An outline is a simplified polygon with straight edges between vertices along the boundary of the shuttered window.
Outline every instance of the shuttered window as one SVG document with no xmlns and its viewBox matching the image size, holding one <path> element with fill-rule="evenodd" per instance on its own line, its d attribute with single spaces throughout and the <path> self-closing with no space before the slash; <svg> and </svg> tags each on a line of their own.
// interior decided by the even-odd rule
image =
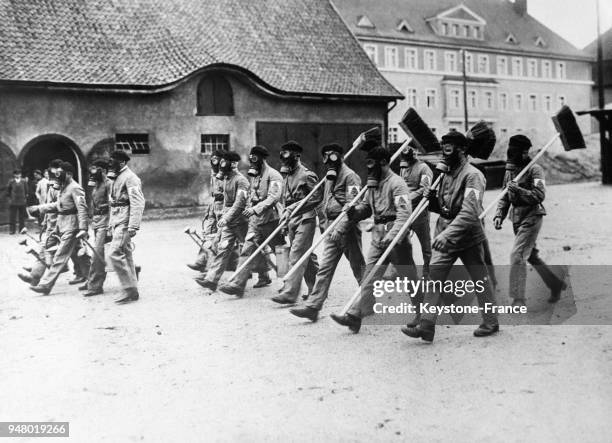
<svg viewBox="0 0 612 443">
<path fill-rule="evenodd" d="M 203 77 L 198 85 L 197 98 L 197 115 L 234 115 L 233 92 L 230 84 L 226 78 L 218 74 L 210 74 Z"/>
</svg>

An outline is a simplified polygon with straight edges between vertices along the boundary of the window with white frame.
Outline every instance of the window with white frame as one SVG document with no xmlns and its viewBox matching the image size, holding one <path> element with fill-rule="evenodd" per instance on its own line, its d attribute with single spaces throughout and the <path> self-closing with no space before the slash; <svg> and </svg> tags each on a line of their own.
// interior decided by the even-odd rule
<svg viewBox="0 0 612 443">
<path fill-rule="evenodd" d="M 514 96 L 514 110 L 517 111 L 521 111 L 523 107 L 523 94 L 521 93 L 516 93 Z"/>
<path fill-rule="evenodd" d="M 418 58 L 417 49 L 415 48 L 406 48 L 404 53 L 405 57 L 405 69 L 410 70 L 417 70 L 418 68 Z"/>
<path fill-rule="evenodd" d="M 529 111 L 534 112 L 538 111 L 537 110 L 537 95 L 535 94 L 529 94 L 528 99 L 529 107 Z"/>
<path fill-rule="evenodd" d="M 492 91 L 485 91 L 484 94 L 484 106 L 486 110 L 492 110 L 494 106 L 494 102 L 493 93 Z"/>
<path fill-rule="evenodd" d="M 457 89 L 451 89 L 449 92 L 449 100 L 450 108 L 453 109 L 459 109 L 460 105 L 460 91 Z"/>
<path fill-rule="evenodd" d="M 535 59 L 530 59 L 528 60 L 527 73 L 528 77 L 537 77 L 537 60 Z"/>
<path fill-rule="evenodd" d="M 457 24 L 452 24 L 452 31 L 451 35 L 454 36 L 460 36 L 459 31 L 459 25 Z"/>
<path fill-rule="evenodd" d="M 426 105 L 427 109 L 435 109 L 437 106 L 437 90 L 435 89 L 426 89 Z"/>
<path fill-rule="evenodd" d="M 566 63 L 564 62 L 557 62 L 556 65 L 556 77 L 559 79 L 565 79 L 566 77 Z"/>
<path fill-rule="evenodd" d="M 385 67 L 391 69 L 397 69 L 398 67 L 398 52 L 396 47 L 385 46 Z"/>
<path fill-rule="evenodd" d="M 377 54 L 377 46 L 373 44 L 364 44 L 364 50 L 368 56 L 374 63 L 376 65 L 378 65 Z"/>
<path fill-rule="evenodd" d="M 200 146 L 201 150 L 201 154 L 209 155 L 213 152 L 217 150 L 222 151 L 228 151 L 230 146 L 229 134 L 201 134 L 201 144 Z"/>
<path fill-rule="evenodd" d="M 127 151 L 133 154 L 150 154 L 149 133 L 119 133 L 115 135 L 115 149 Z"/>
<path fill-rule="evenodd" d="M 425 50 L 424 53 L 424 69 L 428 71 L 434 71 L 437 69 L 436 62 L 436 54 L 434 50 Z"/>
<path fill-rule="evenodd" d="M 483 34 L 480 26 L 474 26 L 472 29 L 472 35 L 474 39 L 482 39 L 482 36 Z"/>
<path fill-rule="evenodd" d="M 508 74 L 508 61 L 507 57 L 503 56 L 497 56 L 496 61 L 497 75 L 502 76 L 507 76 Z"/>
<path fill-rule="evenodd" d="M 443 35 L 445 36 L 449 34 L 449 28 L 448 23 L 444 22 L 441 24 L 440 31 L 442 36 Z"/>
<path fill-rule="evenodd" d="M 388 143 L 396 143 L 399 141 L 398 138 L 398 134 L 399 132 L 398 127 L 390 126 L 388 130 Z"/>
<path fill-rule="evenodd" d="M 565 95 L 558 95 L 557 98 L 558 106 L 561 107 L 567 104 Z"/>
<path fill-rule="evenodd" d="M 474 56 L 473 54 L 466 51 L 465 54 L 465 69 L 466 73 L 473 73 L 474 71 Z"/>
<path fill-rule="evenodd" d="M 445 54 L 445 71 L 450 72 L 457 72 L 458 70 L 457 59 L 457 54 L 456 52 L 446 51 Z"/>
<path fill-rule="evenodd" d="M 545 60 L 543 61 L 542 62 L 542 77 L 547 78 L 552 78 L 552 65 L 551 61 Z"/>
<path fill-rule="evenodd" d="M 406 92 L 406 97 L 407 105 L 410 107 L 416 108 L 418 106 L 417 99 L 417 90 L 414 88 L 408 88 Z"/>
<path fill-rule="evenodd" d="M 544 95 L 543 98 L 543 102 L 544 110 L 547 112 L 551 112 L 552 110 L 552 96 L 550 95 Z"/>
<path fill-rule="evenodd" d="M 469 108 L 473 108 L 471 109 L 477 108 L 478 104 L 478 100 L 477 91 L 475 90 L 468 90 L 468 104 Z"/>
<path fill-rule="evenodd" d="M 513 57 L 512 62 L 512 75 L 518 77 L 522 77 L 523 75 L 523 59 L 518 57 Z"/>
<path fill-rule="evenodd" d="M 478 59 L 478 72 L 482 74 L 489 74 L 489 69 L 490 71 L 489 64 L 489 57 L 488 55 L 480 54 L 477 59 Z"/>
<path fill-rule="evenodd" d="M 471 37 L 470 36 L 470 26 L 468 25 L 462 25 L 462 37 L 467 38 Z"/>
<path fill-rule="evenodd" d="M 508 94 L 504 92 L 503 92 L 499 94 L 499 106 L 500 110 L 505 111 L 508 109 Z"/>
</svg>

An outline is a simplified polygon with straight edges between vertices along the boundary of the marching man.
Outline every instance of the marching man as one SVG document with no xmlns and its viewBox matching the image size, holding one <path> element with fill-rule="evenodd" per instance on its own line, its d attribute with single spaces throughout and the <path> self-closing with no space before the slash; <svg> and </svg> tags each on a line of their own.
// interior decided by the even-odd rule
<svg viewBox="0 0 612 443">
<path fill-rule="evenodd" d="M 139 295 L 137 284 L 137 276 L 132 253 L 133 247 L 131 239 L 136 235 L 139 230 L 145 205 L 145 199 L 143 193 L 140 179 L 127 165 L 130 159 L 129 155 L 123 151 L 115 151 L 111 153 L 111 165 L 110 169 L 116 177 L 112 184 L 110 192 L 110 208 L 109 231 L 113 234 L 109 249 L 110 260 L 121 284 L 124 293 L 122 297 L 114 302 L 124 304 L 139 300 Z"/>
<path fill-rule="evenodd" d="M 318 314 L 327 298 L 332 279 L 339 261 L 343 254 L 347 257 L 356 280 L 360 284 L 365 264 L 362 249 L 361 231 L 356 223 L 350 221 L 340 228 L 336 227 L 324 241 L 322 258 L 313 289 L 304 307 L 290 309 L 290 313 L 298 317 L 307 318 L 314 322 L 318 319 Z M 345 204 L 349 203 L 358 194 L 361 187 L 361 181 L 358 175 L 342 161 L 343 148 L 337 144 L 330 144 L 322 147 L 323 162 L 327 169 L 324 196 L 321 211 L 328 226 L 340 215 Z"/>
<path fill-rule="evenodd" d="M 551 295 L 548 301 L 553 303 L 559 300 L 561 291 L 566 288 L 565 282 L 555 275 L 548 267 L 539 256 L 536 241 L 546 212 L 542 204 L 545 197 L 545 180 L 543 168 L 535 163 L 517 184 L 513 179 L 530 161 L 528 154 L 532 143 L 525 135 L 513 135 L 509 140 L 506 170 L 503 184 L 504 188 L 508 185 L 508 191 L 499 202 L 494 221 L 495 229 L 501 229 L 503 221 L 507 216 L 511 206 L 511 218 L 515 235 L 515 241 L 510 258 L 511 262 L 510 277 L 510 296 L 513 300 L 513 305 L 525 306 L 526 268 L 526 261 L 532 265 L 550 289 Z"/>
<path fill-rule="evenodd" d="M 279 214 L 278 206 L 282 195 L 282 177 L 280 173 L 269 165 L 265 159 L 270 155 L 266 147 L 260 146 L 254 146 L 250 152 L 249 158 L 250 166 L 248 172 L 250 179 L 249 198 L 247 207 L 241 214 L 249 219 L 248 230 L 242 250 L 240 264 L 245 261 L 278 226 Z M 270 285 L 271 280 L 268 274 L 269 269 L 264 254 L 260 253 L 258 257 L 247 265 L 241 272 L 233 277 L 230 281 L 219 288 L 222 292 L 240 297 L 244 295 L 245 286 L 252 271 L 259 271 L 259 280 L 253 287 L 258 288 Z M 274 242 L 270 242 L 270 247 L 275 247 Z"/>
</svg>

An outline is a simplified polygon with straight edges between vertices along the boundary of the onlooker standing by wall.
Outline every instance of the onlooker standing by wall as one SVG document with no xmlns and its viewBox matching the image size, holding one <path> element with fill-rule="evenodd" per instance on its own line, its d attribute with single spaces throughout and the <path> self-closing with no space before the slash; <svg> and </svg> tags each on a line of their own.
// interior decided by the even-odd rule
<svg viewBox="0 0 612 443">
<path fill-rule="evenodd" d="M 36 201 L 38 202 L 34 204 L 47 204 L 47 197 L 49 185 L 49 173 L 48 169 L 43 170 L 42 178 L 38 182 L 36 186 L 35 195 Z M 38 220 L 40 225 L 42 226 L 44 217 L 44 214 L 40 214 Z M 36 177 L 36 173 L 40 171 L 36 170 L 34 174 Z"/>
<path fill-rule="evenodd" d="M 17 215 L 19 218 L 19 230 L 23 229 L 26 216 L 26 209 L 28 193 L 28 183 L 22 176 L 20 170 L 14 170 L 13 177 L 9 182 L 7 189 L 8 199 L 9 204 L 10 234 L 15 234 L 16 230 L 16 223 Z"/>
<path fill-rule="evenodd" d="M 27 178 L 28 186 L 28 192 L 27 205 L 35 205 L 39 204 L 36 193 L 38 183 L 39 183 L 42 177 L 42 172 L 37 168 L 33 173 L 31 178 Z"/>
</svg>

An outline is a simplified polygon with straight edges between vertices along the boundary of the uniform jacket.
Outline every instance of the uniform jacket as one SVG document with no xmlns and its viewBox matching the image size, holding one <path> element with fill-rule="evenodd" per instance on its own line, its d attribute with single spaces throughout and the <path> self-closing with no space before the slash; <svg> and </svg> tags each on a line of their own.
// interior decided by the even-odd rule
<svg viewBox="0 0 612 443">
<path fill-rule="evenodd" d="M 526 218 L 532 216 L 544 216 L 546 212 L 542 204 L 545 197 L 545 179 L 543 167 L 535 163 L 525 174 L 518 183 L 519 187 L 519 192 L 508 192 L 499 201 L 495 217 L 499 217 L 503 220 L 507 215 L 512 205 L 511 219 L 513 223 L 520 223 Z M 504 188 L 522 170 L 516 169 L 514 170 L 506 170 L 503 182 Z"/>
<path fill-rule="evenodd" d="M 300 163 L 292 173 L 286 176 L 284 180 L 283 195 L 283 202 L 285 208 L 293 211 L 290 219 L 292 223 L 300 222 L 304 220 L 312 219 L 316 217 L 316 207 L 321 203 L 323 196 L 323 192 L 321 186 L 302 207 L 298 212 L 292 210 L 298 205 L 301 200 L 309 194 L 319 181 L 317 175 Z"/>
<path fill-rule="evenodd" d="M 260 224 L 268 223 L 279 219 L 279 212 L 277 207 L 282 197 L 283 181 L 281 174 L 275 169 L 265 162 L 259 176 L 250 178 L 248 206 L 254 210 L 255 214 L 251 219 L 251 223 Z"/>
<path fill-rule="evenodd" d="M 323 206 L 322 211 L 326 220 L 331 221 L 339 216 L 345 204 L 350 203 L 359 192 L 361 188 L 361 181 L 359 176 L 345 164 L 342 164 L 338 172 L 335 180 L 326 180 L 323 198 Z"/>
<path fill-rule="evenodd" d="M 411 205 L 409 199 L 409 191 L 405 182 L 400 176 L 389 170 L 380 180 L 377 188 L 368 191 L 364 200 L 359 203 L 355 206 L 355 216 L 351 218 L 353 222 L 365 219 L 373 214 L 375 221 L 375 232 L 384 227 L 384 237 L 388 239 L 393 239 L 397 234 L 408 219 L 412 211 Z M 339 225 L 339 230 L 346 232 L 350 223 L 348 219 L 344 219 Z M 383 223 L 376 223 L 383 218 L 389 221 Z"/>
<path fill-rule="evenodd" d="M 39 181 L 36 186 L 36 197 L 37 199 L 39 204 L 42 204 L 47 203 L 46 196 L 47 198 L 47 192 L 49 185 L 49 180 L 44 177 L 39 180 Z"/>
<path fill-rule="evenodd" d="M 237 170 L 233 170 L 224 182 L 224 208 L 222 218 L 226 221 L 226 226 L 231 227 L 247 223 L 249 221 L 242 214 L 247 205 L 247 199 L 249 187 L 249 183 L 242 173 L 238 172 Z"/>
<path fill-rule="evenodd" d="M 28 190 L 28 184 L 26 180 L 22 178 L 18 184 L 13 177 L 9 182 L 7 188 L 7 194 L 9 201 L 9 205 L 14 206 L 24 206 L 27 204 Z"/>
<path fill-rule="evenodd" d="M 112 183 L 108 178 L 104 181 L 99 183 L 97 182 L 91 193 L 91 203 L 90 207 L 92 220 L 92 229 L 104 229 L 108 227 L 110 216 L 110 208 L 109 201 Z"/>
<path fill-rule="evenodd" d="M 57 220 L 58 214 L 54 211 L 52 212 L 46 212 L 44 216 L 42 225 L 44 230 L 48 234 L 54 232 L 57 224 Z M 45 203 L 53 203 L 57 201 L 60 192 L 51 186 L 48 185 L 46 195 L 44 199 Z"/>
<path fill-rule="evenodd" d="M 440 187 L 435 197 L 430 198 L 429 210 L 440 214 L 436 225 L 435 236 L 442 234 L 448 243 L 448 252 L 455 252 L 470 248 L 480 243 L 486 239 L 483 226 L 479 216 L 483 209 L 482 203 L 486 182 L 483 174 L 464 158 L 461 163 L 454 169 L 443 175 Z"/>
<path fill-rule="evenodd" d="M 141 182 L 139 178 L 129 167 L 125 166 L 112 183 L 110 193 L 110 214 L 109 227 L 113 229 L 117 226 L 124 225 L 129 229 L 139 230 L 145 206 L 145 199 L 142 190 Z"/>
<path fill-rule="evenodd" d="M 425 189 L 431 186 L 433 175 L 432 171 L 426 163 L 417 159 L 415 163 L 405 168 L 400 168 L 400 175 L 405 181 L 408 187 L 410 193 L 409 196 L 413 209 L 416 207 L 422 198 Z"/>
<path fill-rule="evenodd" d="M 71 179 L 59 192 L 57 200 L 43 205 L 39 205 L 38 208 L 41 212 L 57 212 L 56 230 L 61 234 L 72 231 L 81 230 L 87 230 L 88 226 L 88 213 L 84 190 L 77 182 Z"/>
</svg>

